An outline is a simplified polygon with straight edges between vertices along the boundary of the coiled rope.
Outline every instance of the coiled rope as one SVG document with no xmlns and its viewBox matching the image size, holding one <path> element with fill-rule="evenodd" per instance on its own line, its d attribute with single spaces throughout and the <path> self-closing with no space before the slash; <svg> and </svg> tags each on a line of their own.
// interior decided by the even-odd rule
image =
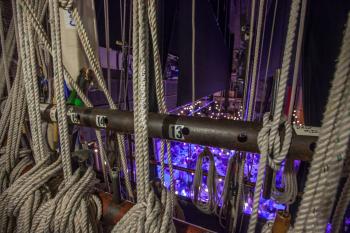
<svg viewBox="0 0 350 233">
<path fill-rule="evenodd" d="M 221 226 L 224 227 L 224 223 L 223 225 L 222 219 L 225 219 L 224 215 L 227 211 L 229 206 L 230 198 L 229 193 L 230 195 L 230 189 L 233 185 L 231 183 L 236 184 L 237 177 L 237 173 L 238 169 L 235 169 L 236 172 L 234 172 L 234 165 L 237 160 L 236 156 L 231 156 L 228 162 L 228 164 L 226 170 L 224 182 L 224 186 L 222 192 L 219 202 L 219 205 L 221 202 L 221 207 L 219 211 L 218 212 L 219 221 Z M 231 174 L 236 173 L 233 175 Z"/>
<path fill-rule="evenodd" d="M 192 187 L 193 193 L 193 202 L 196 207 L 201 211 L 208 214 L 216 213 L 218 206 L 218 202 L 216 182 L 217 177 L 215 164 L 214 157 L 210 150 L 206 147 L 198 156 L 196 166 L 194 178 Z M 201 186 L 203 177 L 203 170 L 202 165 L 205 158 L 209 158 L 209 169 L 207 179 L 207 186 L 208 194 L 208 200 L 206 201 L 200 200 L 201 194 L 204 190 Z"/>
</svg>

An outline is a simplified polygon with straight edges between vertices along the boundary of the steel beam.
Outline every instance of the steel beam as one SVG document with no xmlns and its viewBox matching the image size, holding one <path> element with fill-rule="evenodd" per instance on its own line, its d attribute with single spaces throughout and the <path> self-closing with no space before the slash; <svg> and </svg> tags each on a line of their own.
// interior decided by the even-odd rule
<svg viewBox="0 0 350 233">
<path fill-rule="evenodd" d="M 149 113 L 149 120 L 148 124 L 149 136 L 153 138 L 158 138 L 216 147 L 248 152 L 259 153 L 259 149 L 257 143 L 258 134 L 262 126 L 260 123 L 229 120 L 225 119 L 218 120 L 205 117 L 184 116 Z M 132 134 L 134 131 L 134 125 L 133 112 L 96 108 L 86 108 L 82 107 L 68 106 L 68 117 L 69 123 L 94 128 L 104 128 L 126 134 Z M 292 158 L 307 161 L 311 160 L 317 138 L 313 136 L 301 136 L 294 133 L 292 142 L 289 153 Z M 41 111 L 43 120 L 50 122 L 55 121 L 55 107 L 52 105 L 41 105 Z"/>
</svg>

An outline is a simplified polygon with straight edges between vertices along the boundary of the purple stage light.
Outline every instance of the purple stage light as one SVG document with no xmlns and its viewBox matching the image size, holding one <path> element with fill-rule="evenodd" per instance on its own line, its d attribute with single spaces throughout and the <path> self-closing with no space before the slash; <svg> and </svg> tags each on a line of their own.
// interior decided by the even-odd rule
<svg viewBox="0 0 350 233">
<path fill-rule="evenodd" d="M 203 151 L 204 146 L 178 142 L 171 142 L 171 151 L 173 164 L 187 169 L 195 169 L 197 157 Z M 181 115 L 187 115 L 191 112 L 201 113 L 202 116 L 211 116 L 215 115 L 220 119 L 224 118 L 235 119 L 240 119 L 241 112 L 238 110 L 238 115 L 234 115 L 227 113 L 221 112 L 221 106 L 219 106 L 217 102 L 213 102 L 197 101 L 195 105 L 189 104 L 184 107 L 175 109 L 177 110 L 172 113 L 178 113 Z M 175 192 L 178 195 L 192 198 L 192 193 L 193 173 L 176 170 L 174 170 Z M 210 151 L 215 155 L 214 159 L 216 168 L 218 175 L 225 176 L 228 163 L 230 157 L 235 155 L 235 151 L 232 150 L 210 147 Z M 251 153 L 247 153 L 244 171 L 245 181 L 255 184 L 257 175 L 259 159 L 260 155 Z M 266 200 L 262 199 L 260 203 L 259 211 L 259 215 L 269 220 L 273 219 L 277 210 L 281 210 L 285 209 L 285 206 L 277 203 L 271 199 Z M 252 190 L 246 187 L 245 192 L 243 211 L 247 214 L 251 213 L 253 204 L 252 197 Z M 200 194 L 200 198 L 203 202 L 208 200 L 208 192 L 205 192 L 206 186 L 206 177 L 204 175 L 201 188 L 204 189 Z M 218 196 L 220 196 L 222 192 L 224 183 L 223 178 L 218 178 L 217 187 Z M 160 142 L 159 140 L 155 140 L 155 153 L 159 161 Z M 170 181 L 169 170 L 165 169 L 165 185 L 169 188 Z M 282 177 L 281 172 L 277 174 L 276 181 L 277 186 L 282 186 Z M 209 161 L 203 161 L 203 170 L 208 173 Z M 165 156 L 165 163 L 168 163 L 166 154 Z M 160 174 L 160 166 L 158 166 L 158 174 Z M 297 161 L 294 166 L 300 166 Z M 193 112 L 189 110 L 194 106 Z"/>
</svg>

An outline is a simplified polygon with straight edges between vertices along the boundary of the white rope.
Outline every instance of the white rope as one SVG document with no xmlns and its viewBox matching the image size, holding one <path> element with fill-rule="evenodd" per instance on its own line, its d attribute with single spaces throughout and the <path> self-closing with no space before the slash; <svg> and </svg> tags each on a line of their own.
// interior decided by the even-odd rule
<svg viewBox="0 0 350 233">
<path fill-rule="evenodd" d="M 274 8 L 274 12 L 272 24 L 271 33 L 269 40 L 269 46 L 267 58 L 267 62 L 264 76 L 264 80 L 263 89 L 262 94 L 263 92 L 263 98 L 260 105 L 260 114 L 259 114 L 260 116 L 263 110 L 263 104 L 266 98 L 267 78 L 270 66 L 271 51 L 273 42 L 275 26 L 277 9 L 279 0 L 276 0 Z"/>
<path fill-rule="evenodd" d="M 159 113 L 163 114 L 167 114 L 168 112 L 165 100 L 164 88 L 162 71 L 161 62 L 159 51 L 158 38 L 157 11 L 156 0 L 149 0 L 148 15 L 152 42 L 154 63 L 154 69 L 156 89 L 157 102 L 159 110 Z M 164 185 L 164 173 L 165 167 L 164 163 L 165 149 L 165 145 L 167 150 L 167 157 L 168 163 L 169 173 L 170 179 L 171 207 L 172 211 L 174 207 L 174 198 L 175 193 L 173 173 L 172 156 L 171 151 L 171 147 L 170 142 L 166 140 L 162 140 L 161 143 L 160 157 L 161 165 L 161 180 Z"/>
<path fill-rule="evenodd" d="M 76 171 L 73 177 L 78 179 L 71 179 L 70 168 L 65 169 L 65 182 L 53 201 L 51 200 L 42 205 L 38 211 L 39 205 L 35 197 L 39 195 L 38 191 L 47 181 L 61 169 L 61 159 L 46 167 L 47 159 L 43 159 L 19 179 L 1 196 L 4 201 L 0 202 L 2 209 L 6 208 L 4 212 L 9 216 L 17 216 L 17 224 L 21 232 L 40 232 L 48 228 L 51 229 L 53 220 L 46 215 L 42 216 L 42 211 L 61 211 L 63 215 L 57 214 L 55 216 L 60 225 L 60 229 L 55 228 L 54 232 L 72 232 L 73 226 L 66 228 L 68 219 L 75 219 L 70 221 L 70 224 L 75 223 L 74 229 L 79 228 L 83 228 L 84 232 L 93 232 L 93 228 L 88 220 L 88 214 L 85 199 L 80 199 L 85 196 L 87 184 L 93 186 L 93 173 L 90 168 L 79 181 L 80 171 Z M 56 79 L 56 92 L 58 89 L 57 84 L 63 84 L 61 63 L 58 8 L 57 2 L 50 1 L 50 11 L 53 18 L 51 27 L 52 31 L 52 36 L 54 43 L 53 49 L 54 53 L 53 59 L 55 68 Z M 49 224 L 45 224 L 43 228 L 32 230 L 32 221 L 30 220 L 34 214 L 40 216 L 39 220 L 49 222 Z M 25 28 L 27 33 L 25 37 L 29 42 L 33 36 L 30 32 L 28 22 L 23 16 Z M 64 104 L 64 98 L 60 97 L 58 90 L 57 95 L 58 103 Z M 2 225 L 5 221 L 6 215 L 1 215 Z M 34 53 L 31 49 L 28 54 L 31 58 Z M 66 119 L 65 109 L 61 115 Z M 18 14 L 20 17 L 20 6 L 18 3 Z M 61 143 L 64 143 L 63 137 L 61 132 Z M 32 47 L 31 43 L 24 44 L 24 47 L 28 45 Z M 34 209 L 34 211 L 29 208 L 31 205 Z M 68 163 L 70 163 L 70 157 L 68 157 Z M 69 183 L 73 180 L 76 182 Z M 32 211 L 28 213 L 28 209 Z M 32 68 L 34 63 L 31 63 Z"/>
<path fill-rule="evenodd" d="M 136 170 L 137 192 L 137 203 L 117 224 L 111 232 L 175 232 L 175 228 L 172 221 L 172 201 L 173 195 L 162 189 L 160 201 L 149 183 L 149 160 L 147 123 L 148 119 L 148 65 L 147 61 L 148 53 L 148 33 L 147 28 L 148 24 L 147 17 L 147 7 L 154 7 L 152 6 L 146 6 L 144 1 L 137 0 L 133 0 L 133 79 L 134 111 L 135 139 L 135 152 Z M 153 43 L 155 51 L 158 47 Z M 151 33 L 155 32 L 153 27 Z M 151 13 L 148 17 L 153 17 Z M 153 34 L 153 40 L 155 39 Z"/>
<path fill-rule="evenodd" d="M 294 161 L 290 159 L 286 159 L 284 168 L 282 176 L 283 190 L 283 191 L 276 187 L 276 182 L 275 184 L 276 176 L 276 172 L 273 173 L 272 194 L 272 198 L 278 202 L 278 203 L 282 203 L 288 205 L 294 203 L 298 193 L 298 189 L 296 172 L 294 168 Z"/>
<path fill-rule="evenodd" d="M 4 38 L 3 32 L 2 30 L 1 37 L 2 55 L 0 59 L 0 71 L 1 73 L 5 73 L 5 79 L 0 80 L 0 97 L 3 97 L 4 86 L 6 82 L 8 96 L 9 94 L 10 83 L 9 74 L 9 67 L 10 65 L 14 54 L 16 42 L 15 44 L 14 20 L 14 16 L 11 20 L 7 33 L 5 41 L 3 38 Z M 1 23 L 0 27 L 1 25 L 2 27 L 2 21 Z"/>
<path fill-rule="evenodd" d="M 251 85 L 249 93 L 250 93 L 249 98 L 248 109 L 248 113 L 247 117 L 248 121 L 252 121 L 254 108 L 254 104 L 256 91 L 256 88 L 258 77 L 257 78 L 258 73 L 259 55 L 259 51 L 261 46 L 261 37 L 263 20 L 264 14 L 265 0 L 261 0 L 259 3 L 259 7 L 256 36 L 254 54 L 253 62 L 252 75 Z M 252 12 L 253 15 L 256 12 Z M 249 69 L 249 66 L 245 68 Z M 262 40 L 264 39 L 263 37 Z"/>
<path fill-rule="evenodd" d="M 293 0 L 292 2 L 290 14 L 285 48 L 284 50 L 280 80 L 279 80 L 272 122 L 270 119 L 270 113 L 265 113 L 263 120 L 263 127 L 258 135 L 258 143 L 260 151 L 260 158 L 257 178 L 255 188 L 253 203 L 253 210 L 249 224 L 248 233 L 254 233 L 255 231 L 258 218 L 258 211 L 260 200 L 261 191 L 263 187 L 263 183 L 266 164 L 268 162 L 269 166 L 275 171 L 279 169 L 282 162 L 285 158 L 288 152 L 290 146 L 292 135 L 292 129 L 289 122 L 282 118 L 283 109 L 287 83 L 292 59 L 296 27 L 299 15 L 300 0 Z M 281 146 L 281 141 L 278 129 L 282 121 L 284 123 L 285 131 L 284 139 Z"/>
<path fill-rule="evenodd" d="M 248 89 L 250 77 L 250 70 L 251 56 L 251 52 L 253 44 L 253 38 L 255 19 L 255 7 L 256 3 L 255 0 L 252 0 L 251 5 L 250 20 L 249 39 L 248 49 L 247 58 L 245 69 L 245 77 L 244 90 L 243 95 L 244 93 L 243 100 L 243 109 L 245 110 L 247 107 L 248 102 L 247 104 L 248 93 Z M 246 115 L 244 112 L 244 116 L 246 117 Z"/>
<path fill-rule="evenodd" d="M 207 147 L 198 155 L 196 166 L 194 178 L 192 187 L 193 193 L 193 200 L 192 200 L 194 204 L 198 209 L 204 213 L 209 214 L 216 213 L 218 206 L 218 202 L 216 182 L 217 175 L 216 170 L 214 156 Z M 203 190 L 202 183 L 203 173 L 203 169 L 202 167 L 204 158 L 209 158 L 209 169 L 207 179 L 207 190 Z M 204 191 L 208 193 L 208 201 L 201 200 L 201 195 Z"/>
<path fill-rule="evenodd" d="M 41 131 L 40 111 L 35 67 L 35 59 L 33 39 L 33 35 L 30 29 L 29 22 L 26 17 L 22 15 L 22 11 L 17 3 L 13 3 L 14 10 L 18 28 L 18 39 L 20 47 L 19 54 L 23 63 L 23 78 L 25 85 L 28 105 L 29 115 L 34 142 L 34 157 L 37 163 L 32 169 L 13 183 L 0 197 L 0 204 L 3 211 L 0 221 L 0 232 L 12 232 L 14 217 L 16 217 L 17 225 L 21 232 L 29 232 L 30 220 L 38 207 L 38 202 L 41 201 L 41 196 L 47 196 L 47 191 L 42 190 L 46 182 L 61 169 L 59 160 L 50 166 L 46 166 L 47 160 L 44 150 L 43 143 L 43 139 Z M 21 167 L 14 175 L 20 175 L 19 171 L 24 171 Z M 21 111 L 16 111 L 20 113 Z"/>
<path fill-rule="evenodd" d="M 294 66 L 293 75 L 293 79 L 290 103 L 289 102 L 288 116 L 288 120 L 291 121 L 292 117 L 292 113 L 294 108 L 296 97 L 296 91 L 298 80 L 300 67 L 302 50 L 302 46 L 303 44 L 305 19 L 307 7 L 307 0 L 303 0 L 302 3 L 300 16 L 299 23 L 298 36 L 296 48 L 297 48 Z"/>
<path fill-rule="evenodd" d="M 236 232 L 239 215 L 239 211 L 243 210 L 242 209 L 241 198 L 244 197 L 244 175 L 245 159 L 245 155 L 244 153 L 239 164 L 238 181 L 238 186 L 237 195 L 235 200 L 232 201 L 235 203 L 231 203 L 232 205 L 232 212 L 231 210 L 233 220 L 232 227 L 232 232 Z M 241 218 L 243 217 L 241 216 L 240 216 Z"/>
<path fill-rule="evenodd" d="M 32 20 L 34 29 L 38 35 L 46 50 L 50 53 L 52 53 L 52 49 L 45 32 L 43 28 L 35 16 L 35 14 L 32 10 L 30 4 L 23 0 L 22 4 L 24 8 L 28 11 L 28 15 Z M 76 90 L 78 95 L 82 100 L 84 104 L 88 107 L 93 107 L 92 103 L 89 100 L 84 93 L 73 79 L 64 66 L 64 75 L 72 86 L 74 90 Z M 123 174 L 126 176 L 125 182 L 129 197 L 133 200 L 133 195 L 131 186 L 129 178 L 128 179 L 127 165 L 125 156 L 121 156 L 122 166 L 123 171 L 127 171 Z M 103 142 L 101 134 L 99 130 L 95 130 L 96 136 L 98 141 L 99 149 L 100 154 L 104 162 L 105 160 L 108 168 L 110 168 L 109 162 L 106 156 L 106 154 L 103 146 Z M 124 152 L 124 143 L 119 144 L 120 140 L 118 140 L 118 145 Z"/>
<path fill-rule="evenodd" d="M 11 84 L 9 74 L 9 70 L 8 59 L 6 51 L 7 49 L 5 43 L 4 29 L 3 22 L 2 12 L 0 9 L 0 40 L 2 55 L 2 59 L 4 70 L 4 74 L 6 82 L 7 91 L 8 93 L 10 92 Z"/>
<path fill-rule="evenodd" d="M 114 102 L 106 86 L 102 73 L 101 67 L 99 61 L 96 57 L 96 55 L 93 50 L 91 44 L 84 27 L 78 11 L 76 7 L 72 8 L 73 2 L 72 0 L 61 1 L 62 5 L 69 8 L 72 12 L 72 16 L 76 24 L 78 35 L 82 44 L 83 48 L 94 73 L 96 77 L 98 83 L 106 98 L 111 109 L 118 109 Z M 117 134 L 117 139 L 118 143 L 119 153 L 121 157 L 122 164 L 122 168 L 124 175 L 126 181 L 129 177 L 126 163 L 126 157 L 124 140 L 124 136 L 120 134 Z M 132 199 L 132 194 L 128 188 L 128 194 Z"/>
<path fill-rule="evenodd" d="M 335 209 L 332 221 L 332 232 L 336 233 L 341 232 L 344 226 L 344 218 L 348 205 L 349 207 L 350 199 L 350 181 L 349 176 L 348 176 L 344 185 L 339 199 Z M 348 154 L 347 157 L 349 157 Z"/>
<path fill-rule="evenodd" d="M 317 144 L 306 183 L 305 190 L 298 212 L 295 225 L 294 232 L 324 232 L 335 200 L 335 196 L 347 150 L 350 134 L 350 101 L 349 97 L 350 81 L 349 75 L 350 67 L 350 13 L 348 19 L 338 60 L 334 77 L 322 123 Z"/>
</svg>

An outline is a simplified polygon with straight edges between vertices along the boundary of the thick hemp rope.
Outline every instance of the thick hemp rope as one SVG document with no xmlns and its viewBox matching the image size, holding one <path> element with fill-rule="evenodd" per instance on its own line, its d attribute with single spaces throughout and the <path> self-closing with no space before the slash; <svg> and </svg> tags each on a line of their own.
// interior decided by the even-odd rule
<svg viewBox="0 0 350 233">
<path fill-rule="evenodd" d="M 296 172 L 294 168 L 294 160 L 293 160 L 286 158 L 283 173 L 282 175 L 283 191 L 280 191 L 276 186 L 275 179 L 276 181 L 276 172 L 273 173 L 272 194 L 273 199 L 277 201 L 278 203 L 282 203 L 288 205 L 294 203 L 295 200 L 298 192 L 297 179 Z"/>
<path fill-rule="evenodd" d="M 90 168 L 82 178 L 73 183 L 75 186 L 71 188 L 67 183 L 71 180 L 70 169 L 64 169 L 69 175 L 65 174 L 66 181 L 62 185 L 63 187 L 56 196 L 55 200 L 62 201 L 61 206 L 64 209 L 63 216 L 57 213 L 60 210 L 56 204 L 49 201 L 45 203 L 45 208 L 31 213 L 23 212 L 26 210 L 31 208 L 21 208 L 22 206 L 29 207 L 25 204 L 33 199 L 29 199 L 34 192 L 34 203 L 37 199 L 36 196 L 38 196 L 36 190 L 44 185 L 51 176 L 57 173 L 61 168 L 61 159 L 46 167 L 47 159 L 43 159 L 28 172 L 19 179 L 17 183 L 19 187 L 20 191 L 15 190 L 7 192 L 5 198 L 10 200 L 7 208 L 7 212 L 13 213 L 14 216 L 18 216 L 18 221 L 20 221 L 16 224 L 21 226 L 22 232 L 40 232 L 40 230 L 31 230 L 32 226 L 32 215 L 39 216 L 39 219 L 49 221 L 43 226 L 47 229 L 52 229 L 52 223 L 47 217 L 48 215 L 41 216 L 44 210 L 56 212 L 57 221 L 58 222 L 64 225 L 67 221 L 67 215 L 70 219 L 74 219 L 70 223 L 74 222 L 75 227 L 84 226 L 92 229 L 91 222 L 87 220 L 88 215 L 92 215 L 86 211 L 82 211 L 87 208 L 85 199 L 81 199 L 86 192 L 85 187 L 83 182 L 88 182 L 91 186 L 93 179 L 93 173 Z M 51 14 L 53 13 L 52 27 L 53 41 L 56 42 L 54 48 L 57 48 L 56 53 L 53 57 L 55 68 L 55 79 L 56 83 L 62 80 L 59 73 L 60 53 L 60 41 L 59 34 L 54 34 L 59 30 L 58 17 L 58 6 L 57 2 L 50 2 L 51 9 L 50 10 Z M 53 232 L 72 232 L 72 227 L 70 228 L 63 227 L 58 230 L 53 230 Z M 73 174 L 80 178 L 79 170 Z M 64 166 L 70 165 L 70 157 L 68 157 L 68 164 L 64 164 Z M 34 36 L 29 33 L 28 36 L 28 40 Z M 29 183 L 29 185 L 20 185 L 24 183 Z M 64 213 L 66 211 L 70 211 L 68 215 Z M 28 55 L 34 55 L 31 51 Z M 75 196 L 80 197 L 80 199 L 76 199 Z M 93 231 L 84 231 L 85 232 L 95 232 Z M 19 3 L 17 8 L 20 9 Z M 63 99 L 63 107 L 64 105 L 64 97 Z M 61 114 L 65 117 L 65 114 Z M 39 207 L 38 203 L 36 206 Z"/>
<path fill-rule="evenodd" d="M 248 50 L 247 57 L 246 65 L 245 70 L 245 77 L 244 90 L 243 95 L 244 93 L 243 102 L 243 109 L 247 109 L 246 108 L 248 103 L 247 104 L 248 92 L 250 75 L 251 59 L 251 53 L 253 45 L 253 38 L 255 19 L 255 9 L 256 1 L 254 0 L 252 0 L 251 6 L 250 19 L 249 38 Z M 245 110 L 244 117 L 247 117 L 246 110 Z"/>
<path fill-rule="evenodd" d="M 350 67 L 350 14 L 348 14 L 348 19 L 337 64 L 329 96 L 320 131 L 316 149 L 313 158 L 307 180 L 303 197 L 298 212 L 294 228 L 294 232 L 324 232 L 328 222 L 335 199 L 334 197 L 336 193 L 344 161 L 347 155 L 348 145 L 350 134 L 350 108 L 349 97 L 350 79 L 349 75 Z"/>
<path fill-rule="evenodd" d="M 102 73 L 101 67 L 99 61 L 96 56 L 92 48 L 91 43 L 88 37 L 78 11 L 76 7 L 74 7 L 73 0 L 60 0 L 60 4 L 64 9 L 71 10 L 73 18 L 76 24 L 78 35 L 80 39 L 81 43 L 86 55 L 89 62 L 95 75 L 100 88 L 106 97 L 108 103 L 111 109 L 118 109 L 112 98 L 106 86 Z M 130 182 L 128 178 L 129 175 L 126 163 L 126 157 L 124 140 L 124 136 L 120 134 L 117 134 L 117 139 L 119 151 L 121 158 L 122 164 L 122 168 L 127 185 L 129 187 Z M 133 196 L 130 188 L 127 188 L 128 194 L 131 200 Z"/>
<path fill-rule="evenodd" d="M 238 184 L 237 195 L 235 200 L 232 200 L 232 213 L 231 217 L 233 218 L 232 227 L 232 232 L 236 232 L 239 214 L 239 211 L 242 210 L 241 198 L 244 196 L 244 176 L 245 158 L 245 154 L 244 152 L 239 162 L 239 169 L 237 181 Z"/>
<path fill-rule="evenodd" d="M 18 26 L 16 33 L 18 39 L 19 51 L 18 51 L 23 64 L 22 71 L 28 107 L 31 130 L 33 135 L 33 156 L 37 163 L 32 169 L 13 183 L 0 197 L 0 205 L 2 210 L 0 221 L 0 226 L 1 232 L 12 232 L 14 225 L 14 217 L 17 217 L 17 225 L 26 228 L 21 232 L 29 232 L 30 221 L 37 208 L 38 196 L 45 184 L 54 174 L 58 172 L 61 168 L 57 163 L 47 166 L 48 159 L 44 152 L 43 141 L 41 133 L 40 114 L 39 102 L 35 66 L 35 61 L 33 36 L 29 28 L 29 24 L 23 16 L 20 9 L 14 0 L 12 7 L 19 10 L 14 10 L 15 26 Z"/>
<path fill-rule="evenodd" d="M 52 49 L 50 43 L 42 26 L 39 22 L 35 16 L 35 13 L 34 13 L 30 4 L 23 0 L 22 4 L 28 13 L 28 15 L 32 20 L 34 29 L 38 35 L 46 50 L 50 53 L 52 53 Z M 73 79 L 64 66 L 64 75 L 73 88 L 77 91 L 78 96 L 82 99 L 83 103 L 88 107 L 93 107 L 92 103 L 89 100 L 81 89 Z M 98 142 L 100 154 L 104 161 L 106 161 L 107 167 L 110 170 L 109 162 L 106 156 L 106 154 L 103 146 L 103 142 L 102 138 L 101 133 L 99 130 L 95 130 L 96 135 Z M 131 186 L 129 178 L 126 178 L 125 181 L 128 194 L 131 199 L 133 199 L 133 195 Z M 122 165 L 123 171 L 128 169 L 127 168 L 127 163 L 125 157 L 126 156 L 121 156 Z"/>
<path fill-rule="evenodd" d="M 252 74 L 252 78 L 250 88 L 250 92 L 248 107 L 248 112 L 247 117 L 248 121 L 252 121 L 253 119 L 254 103 L 255 99 L 256 89 L 258 77 L 257 78 L 258 73 L 259 55 L 261 45 L 262 47 L 261 42 L 264 38 L 261 39 L 261 35 L 263 30 L 262 26 L 264 19 L 264 14 L 265 0 L 261 0 L 259 3 L 258 21 L 257 22 L 256 36 L 254 52 L 253 65 Z M 255 12 L 251 12 L 251 14 L 255 14 Z M 247 83 L 248 79 L 246 79 Z M 249 67 L 246 68 L 249 69 Z"/>
<path fill-rule="evenodd" d="M 16 43 L 15 44 L 14 18 L 12 18 L 7 33 L 6 38 L 4 38 L 3 25 L 1 22 L 0 26 L 0 30 L 1 44 L 2 52 L 0 60 L 0 72 L 5 75 L 5 79 L 1 79 L 0 84 L 0 98 L 2 98 L 4 93 L 5 86 L 5 84 L 7 89 L 7 93 L 9 96 L 9 92 L 11 85 L 10 86 L 9 70 L 13 56 L 15 51 L 15 47 Z"/>
<path fill-rule="evenodd" d="M 196 166 L 193 183 L 192 187 L 193 193 L 193 202 L 196 207 L 201 211 L 208 214 L 216 213 L 218 206 L 218 202 L 216 182 L 217 175 L 216 170 L 214 156 L 207 147 L 198 155 Z M 203 169 L 202 167 L 204 158 L 209 158 L 209 169 L 207 179 L 208 201 L 203 203 L 203 200 L 200 200 L 201 193 L 204 191 L 201 185 L 203 177 Z"/>
<path fill-rule="evenodd" d="M 292 61 L 293 49 L 295 38 L 296 26 L 298 21 L 300 5 L 300 0 L 293 0 L 292 3 L 288 25 L 286 43 L 283 56 L 281 74 L 278 86 L 274 111 L 272 120 L 270 120 L 270 113 L 265 113 L 263 119 L 263 127 L 258 135 L 258 143 L 260 150 L 260 158 L 258 172 L 253 201 L 253 210 L 249 224 L 248 233 L 254 233 L 255 231 L 258 218 L 258 211 L 260 200 L 261 191 L 263 187 L 263 182 L 266 164 L 267 162 L 275 173 L 279 169 L 282 162 L 286 157 L 290 146 L 292 135 L 292 129 L 290 123 L 285 119 L 283 119 L 282 115 L 286 90 L 286 86 Z M 285 131 L 284 139 L 281 146 L 281 141 L 278 129 L 281 123 L 284 123 Z"/>
<path fill-rule="evenodd" d="M 137 203 L 117 224 L 111 232 L 175 232 L 175 228 L 172 221 L 172 211 L 171 200 L 172 196 L 169 192 L 161 191 L 161 200 L 156 196 L 154 191 L 149 182 L 149 162 L 148 139 L 147 125 L 148 117 L 148 65 L 147 61 L 148 49 L 148 45 L 147 14 L 146 10 L 148 6 L 145 5 L 144 1 L 137 0 L 133 0 L 133 84 L 134 106 L 135 142 L 135 147 L 137 191 Z"/>
<path fill-rule="evenodd" d="M 346 210 L 349 205 L 350 201 L 350 184 L 349 173 L 348 176 L 344 185 L 342 189 L 341 195 L 336 206 L 332 220 L 332 232 L 334 233 L 343 232 L 340 230 L 346 231 L 344 230 L 346 229 L 343 230 L 344 224 L 344 218 Z M 347 158 L 349 158 L 349 155 L 347 155 Z M 349 166 L 347 166 L 347 169 L 349 169 Z"/>
</svg>

